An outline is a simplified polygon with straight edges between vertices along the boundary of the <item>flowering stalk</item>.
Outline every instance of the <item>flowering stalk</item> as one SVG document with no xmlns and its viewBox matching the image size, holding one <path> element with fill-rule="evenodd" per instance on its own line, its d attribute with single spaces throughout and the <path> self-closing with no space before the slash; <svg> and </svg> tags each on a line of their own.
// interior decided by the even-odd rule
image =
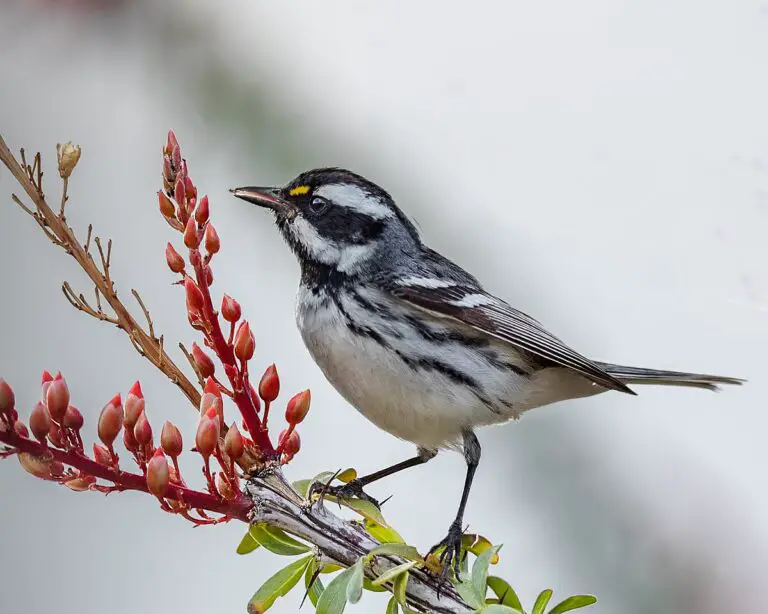
<svg viewBox="0 0 768 614">
<path fill-rule="evenodd" d="M 172 227 L 183 233 L 184 243 L 189 250 L 188 259 L 195 276 L 184 278 L 189 319 L 192 326 L 202 332 L 207 346 L 213 350 L 223 366 L 232 388 L 232 397 L 263 461 L 276 457 L 277 453 L 269 437 L 266 425 L 259 420 L 258 398 L 250 394 L 248 363 L 253 354 L 253 342 L 244 356 L 237 351 L 246 343 L 233 337 L 234 326 L 240 316 L 240 308 L 234 300 L 225 295 L 221 313 L 231 326 L 230 334 L 225 337 L 209 291 L 212 280 L 211 260 L 220 248 L 220 239 L 209 219 L 209 202 L 206 195 L 198 204 L 196 187 L 189 176 L 186 163 L 182 158 L 178 142 L 173 132 L 169 132 L 164 154 L 163 174 L 165 193 L 160 192 L 161 212 Z M 213 369 L 202 359 L 203 351 L 193 347 L 193 356 L 202 377 L 211 376 Z M 180 273 L 184 270 L 184 262 L 179 260 L 177 252 L 169 245 L 167 260 L 172 271 Z M 249 331 L 247 321 L 240 325 Z M 206 251 L 205 257 L 201 251 L 201 245 Z M 206 370 L 204 374 L 200 368 L 202 364 Z"/>
<path fill-rule="evenodd" d="M 4 457 L 17 455 L 24 468 L 37 477 L 59 483 L 76 490 L 93 490 L 106 493 L 125 490 L 138 490 L 153 494 L 159 499 L 164 510 L 181 515 L 196 524 L 209 524 L 227 521 L 234 518 L 247 522 L 250 502 L 241 492 L 232 460 L 226 463 L 217 454 L 222 470 L 217 474 L 212 473 L 209 464 L 210 452 L 218 446 L 218 415 L 214 406 L 208 416 L 214 419 L 212 436 L 205 442 L 198 441 L 198 450 L 204 458 L 204 470 L 209 488 L 208 494 L 188 488 L 182 477 L 177 460 L 183 449 L 181 434 L 176 426 L 167 421 L 163 428 L 160 447 L 155 448 L 152 441 L 152 431 L 140 385 L 137 381 L 126 398 L 125 408 L 117 394 L 106 404 L 99 415 L 97 434 L 103 445 L 93 444 L 93 459 L 87 456 L 80 434 L 84 421 L 81 413 L 69 403 L 69 389 L 60 373 L 53 380 L 45 371 L 42 384 L 44 401 L 37 402 L 29 418 L 30 430 L 21 420 L 15 405 L 15 395 L 8 383 L 0 378 L 0 441 L 9 447 L 1 451 Z M 141 474 L 122 471 L 114 444 L 122 431 L 127 449 L 141 470 Z M 244 454 L 244 444 L 235 426 L 228 438 L 227 449 L 235 460 Z M 217 476 L 227 485 L 227 498 L 222 497 L 214 485 Z M 205 511 L 223 514 L 220 518 L 210 518 Z M 165 452 L 172 458 L 172 468 L 166 461 Z"/>
<path fill-rule="evenodd" d="M 98 487 L 89 489 L 105 492 L 132 490 L 150 493 L 145 476 L 127 472 L 104 466 L 96 461 L 75 452 L 53 448 L 20 436 L 13 431 L 0 431 L 0 441 L 14 449 L 16 454 L 27 454 L 35 458 L 59 461 L 64 466 L 74 468 L 78 473 L 63 474 L 58 477 L 52 475 L 51 479 L 66 485 L 69 480 L 86 475 L 95 477 L 112 483 L 114 487 Z M 252 503 L 243 495 L 234 501 L 222 499 L 209 494 L 170 483 L 165 497 L 187 508 L 200 509 L 222 514 L 227 518 L 248 522 L 248 514 Z"/>
</svg>

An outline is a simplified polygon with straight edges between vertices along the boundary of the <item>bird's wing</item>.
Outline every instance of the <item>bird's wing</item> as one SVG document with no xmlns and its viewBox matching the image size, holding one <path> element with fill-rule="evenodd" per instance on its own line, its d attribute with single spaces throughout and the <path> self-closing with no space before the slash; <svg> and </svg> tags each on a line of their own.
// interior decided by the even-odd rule
<svg viewBox="0 0 768 614">
<path fill-rule="evenodd" d="M 453 319 L 495 338 L 502 340 L 552 363 L 575 371 L 603 387 L 631 394 L 636 394 L 624 384 L 593 362 L 573 350 L 541 326 L 539 322 L 479 288 L 456 282 L 425 277 L 413 277 L 387 282 L 386 289 L 389 293 L 417 308 L 439 317 Z"/>
</svg>

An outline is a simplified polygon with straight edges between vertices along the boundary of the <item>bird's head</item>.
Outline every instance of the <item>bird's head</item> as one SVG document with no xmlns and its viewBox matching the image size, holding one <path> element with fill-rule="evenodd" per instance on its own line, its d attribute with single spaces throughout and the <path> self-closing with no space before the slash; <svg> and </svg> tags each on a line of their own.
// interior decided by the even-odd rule
<svg viewBox="0 0 768 614">
<path fill-rule="evenodd" d="M 232 190 L 234 196 L 271 210 L 274 214 L 277 226 L 302 265 L 320 265 L 347 275 L 353 275 L 361 270 L 384 266 L 412 251 L 420 245 L 417 231 L 386 191 L 361 176 L 346 170 L 335 168 L 325 168 L 304 172 L 283 187 L 243 187 Z"/>
</svg>

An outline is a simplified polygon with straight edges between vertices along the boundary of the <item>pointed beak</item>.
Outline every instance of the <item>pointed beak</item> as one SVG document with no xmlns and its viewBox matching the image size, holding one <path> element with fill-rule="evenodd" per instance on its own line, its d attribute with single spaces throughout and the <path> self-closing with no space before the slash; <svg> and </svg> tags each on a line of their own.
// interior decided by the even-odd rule
<svg viewBox="0 0 768 614">
<path fill-rule="evenodd" d="M 239 187 L 229 191 L 236 197 L 261 207 L 267 208 L 272 210 L 279 214 L 288 215 L 296 212 L 293 204 L 285 200 L 280 197 L 280 188 L 270 187 Z"/>
</svg>

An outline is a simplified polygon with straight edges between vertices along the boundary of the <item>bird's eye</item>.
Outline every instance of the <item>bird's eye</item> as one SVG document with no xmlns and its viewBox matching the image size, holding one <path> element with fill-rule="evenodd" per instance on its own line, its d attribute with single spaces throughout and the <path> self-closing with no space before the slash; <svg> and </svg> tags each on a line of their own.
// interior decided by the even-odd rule
<svg viewBox="0 0 768 614">
<path fill-rule="evenodd" d="M 312 198 L 309 205 L 309 209 L 312 214 L 318 215 L 326 211 L 330 205 L 329 201 L 324 198 L 316 196 Z"/>
</svg>

